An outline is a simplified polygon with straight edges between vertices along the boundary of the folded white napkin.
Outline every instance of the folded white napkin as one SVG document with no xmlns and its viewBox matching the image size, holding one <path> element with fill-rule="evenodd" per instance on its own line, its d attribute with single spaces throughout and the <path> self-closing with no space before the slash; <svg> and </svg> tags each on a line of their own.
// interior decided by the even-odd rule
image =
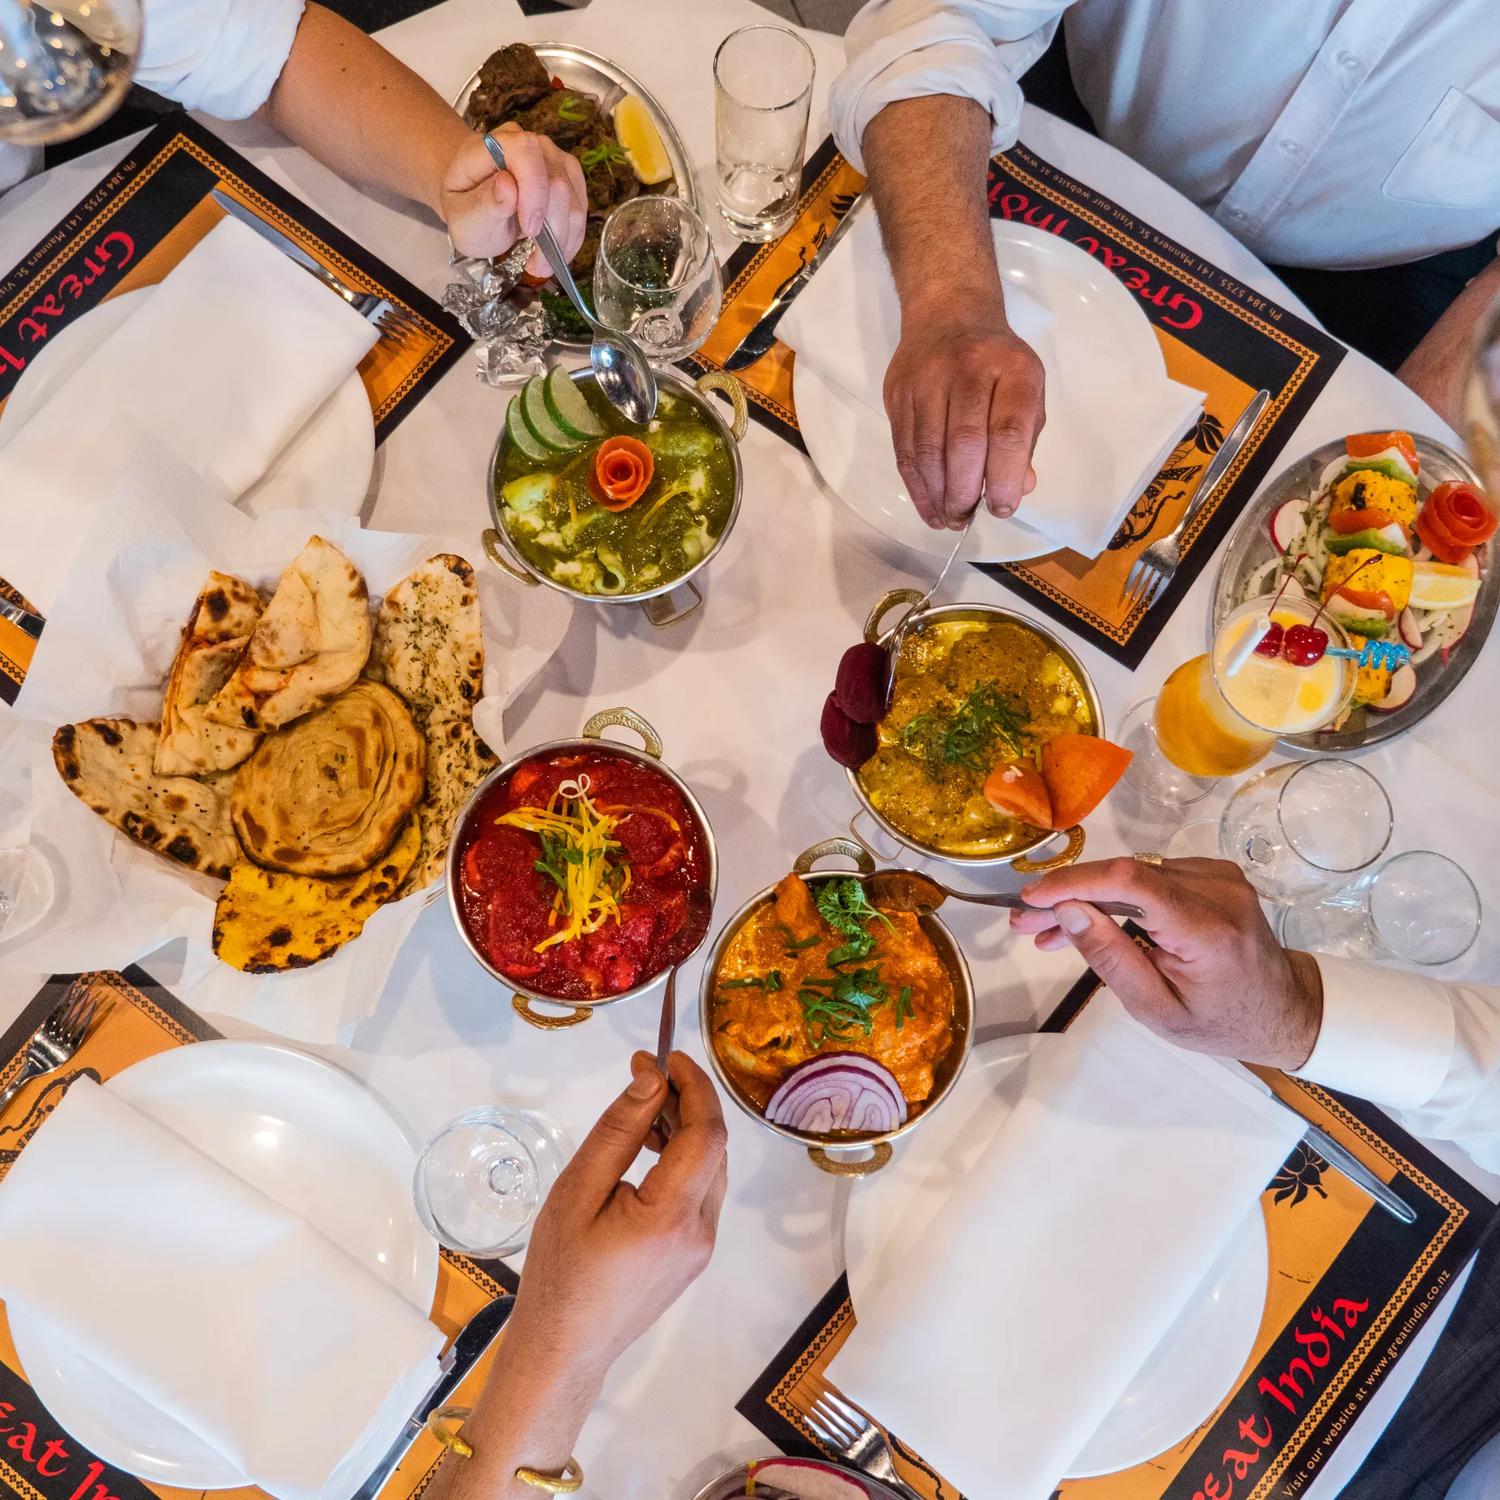
<svg viewBox="0 0 1500 1500">
<path fill-rule="evenodd" d="M 443 1336 L 413 1305 L 309 1226 L 173 1133 L 86 1078 L 78 1078 L 0 1183 L 0 1298 L 45 1320 L 55 1335 L 214 1448 L 258 1486 L 285 1500 L 343 1499 L 363 1476 L 340 1470 L 356 1453 L 390 1441 L 435 1381 Z"/>
<path fill-rule="evenodd" d="M 998 1500 L 1045 1500 L 1181 1310 L 1303 1131 L 1302 1123 L 1248 1081 L 1212 1059 L 1170 1048 L 1130 1019 L 1111 996 L 1099 995 L 1065 1036 L 1040 1039 L 1020 1099 L 972 1172 L 954 1181 L 951 1195 L 913 1244 L 894 1216 L 867 1286 L 850 1283 L 857 1326 L 831 1365 L 836 1385 L 887 1423 L 964 1493 Z M 909 1247 L 892 1252 L 892 1237 Z"/>
<path fill-rule="evenodd" d="M 5 577 L 49 614 L 77 544 L 97 507 L 112 488 L 121 460 L 149 432 L 231 501 L 252 485 L 328 396 L 349 375 L 378 337 L 377 331 L 332 292 L 245 226 L 227 218 L 204 238 L 48 398 L 41 409 L 0 449 L 0 523 Z"/>
<path fill-rule="evenodd" d="M 1008 320 L 1016 333 L 1036 351 L 1046 371 L 1046 423 L 1034 453 L 1037 487 L 1023 500 L 1015 517 L 1057 544 L 1091 557 L 1099 554 L 1203 404 L 1202 394 L 1167 378 L 1159 358 L 1146 367 L 1100 348 L 1097 340 L 1080 340 L 1078 320 L 1064 317 L 1009 278 L 1004 293 Z M 900 336 L 900 307 L 873 213 L 865 212 L 797 299 L 780 326 L 780 337 L 797 351 L 798 363 L 809 363 L 885 421 L 881 386 Z M 1001 262 L 1005 264 L 1004 239 L 1024 230 L 998 221 L 993 225 Z M 1059 253 L 1083 257 L 1085 252 L 1058 241 Z M 983 514 L 975 523 L 978 532 L 988 524 Z"/>
</svg>

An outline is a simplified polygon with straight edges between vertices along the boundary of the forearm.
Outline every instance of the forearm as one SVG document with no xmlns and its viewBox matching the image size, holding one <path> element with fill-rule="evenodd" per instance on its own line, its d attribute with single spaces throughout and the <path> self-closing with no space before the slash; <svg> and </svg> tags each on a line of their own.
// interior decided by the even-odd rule
<svg viewBox="0 0 1500 1500">
<path fill-rule="evenodd" d="M 984 108 L 971 99 L 933 94 L 899 101 L 885 107 L 870 123 L 862 136 L 866 168 L 905 322 L 922 317 L 933 307 L 972 305 L 976 297 L 998 308 L 1003 304 L 985 193 L 992 124 Z"/>
<path fill-rule="evenodd" d="M 1422 398 L 1450 425 L 1458 426 L 1464 389 L 1473 355 L 1473 339 L 1481 317 L 1500 294 L 1500 257 L 1471 281 L 1399 369 L 1398 377 Z"/>
<path fill-rule="evenodd" d="M 262 113 L 282 133 L 340 175 L 363 184 L 387 189 L 441 212 L 441 185 L 447 168 L 470 132 L 460 117 L 423 80 L 363 32 L 318 4 L 308 4 L 290 55 Z"/>
<path fill-rule="evenodd" d="M 531 1327 L 519 1308 L 503 1337 L 491 1374 L 463 1432 L 476 1450 L 469 1460 L 446 1457 L 426 1494 L 426 1500 L 537 1500 L 539 1490 L 515 1477 L 515 1469 L 523 1466 L 550 1474 L 561 1473 L 574 1452 L 583 1424 L 598 1398 L 605 1371 L 587 1358 L 572 1358 L 553 1347 L 544 1329 Z"/>
</svg>

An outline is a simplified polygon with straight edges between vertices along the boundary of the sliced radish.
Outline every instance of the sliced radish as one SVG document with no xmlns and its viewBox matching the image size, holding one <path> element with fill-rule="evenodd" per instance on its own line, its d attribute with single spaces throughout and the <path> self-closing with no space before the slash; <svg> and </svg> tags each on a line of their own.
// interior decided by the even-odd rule
<svg viewBox="0 0 1500 1500">
<path fill-rule="evenodd" d="M 1304 528 L 1307 501 L 1293 498 L 1283 503 L 1270 517 L 1269 528 L 1272 543 L 1278 552 L 1287 552 L 1298 535 Z"/>
<path fill-rule="evenodd" d="M 1475 606 L 1473 602 L 1459 610 L 1453 611 L 1449 617 L 1454 631 L 1446 643 L 1448 649 L 1455 647 L 1468 631 L 1472 623 Z"/>
<path fill-rule="evenodd" d="M 852 1475 L 834 1472 L 819 1462 L 788 1458 L 777 1458 L 758 1463 L 753 1470 L 757 1484 L 763 1482 L 788 1492 L 799 1500 L 869 1500 L 869 1490 Z"/>
<path fill-rule="evenodd" d="M 1373 711 L 1383 713 L 1392 712 L 1404 706 L 1411 698 L 1416 690 L 1417 680 L 1416 672 L 1410 663 L 1405 663 L 1394 672 L 1385 698 L 1379 703 L 1367 705 Z"/>
<path fill-rule="evenodd" d="M 1422 636 L 1413 612 L 1409 607 L 1403 609 L 1398 619 L 1398 629 L 1401 640 L 1415 652 L 1422 644 Z"/>
</svg>

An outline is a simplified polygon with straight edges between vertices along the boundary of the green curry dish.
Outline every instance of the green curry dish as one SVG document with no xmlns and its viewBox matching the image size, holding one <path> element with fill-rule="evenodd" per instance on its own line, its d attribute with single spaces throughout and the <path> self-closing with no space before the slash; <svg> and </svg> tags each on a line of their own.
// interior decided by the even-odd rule
<svg viewBox="0 0 1500 1500">
<path fill-rule="evenodd" d="M 612 511 L 597 503 L 590 490 L 589 478 L 600 439 L 592 439 L 573 451 L 541 455 L 507 438 L 498 457 L 495 477 L 501 520 L 511 544 L 538 573 L 571 592 L 602 598 L 649 593 L 670 586 L 709 554 L 727 526 L 735 499 L 735 465 L 727 440 L 690 398 L 663 389 L 656 418 L 644 428 L 634 427 L 609 405 L 590 378 L 575 385 L 605 437 L 626 434 L 642 441 L 652 454 L 652 477 L 643 494 L 624 510 Z"/>
</svg>

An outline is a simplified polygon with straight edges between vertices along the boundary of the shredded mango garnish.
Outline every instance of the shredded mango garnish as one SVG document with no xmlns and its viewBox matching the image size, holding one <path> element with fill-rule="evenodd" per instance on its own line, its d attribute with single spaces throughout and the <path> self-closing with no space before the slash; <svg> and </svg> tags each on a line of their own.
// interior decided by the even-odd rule
<svg viewBox="0 0 1500 1500">
<path fill-rule="evenodd" d="M 519 808 L 501 816 L 494 821 L 539 835 L 543 852 L 534 867 L 558 886 L 548 921 L 554 929 L 563 918 L 564 925 L 534 946 L 536 953 L 598 930 L 609 921 L 620 921 L 618 899 L 631 885 L 629 862 L 617 854 L 621 847 L 611 836 L 621 818 L 599 809 L 590 798 L 590 778 L 586 774 L 561 782 L 545 809 Z"/>
</svg>

